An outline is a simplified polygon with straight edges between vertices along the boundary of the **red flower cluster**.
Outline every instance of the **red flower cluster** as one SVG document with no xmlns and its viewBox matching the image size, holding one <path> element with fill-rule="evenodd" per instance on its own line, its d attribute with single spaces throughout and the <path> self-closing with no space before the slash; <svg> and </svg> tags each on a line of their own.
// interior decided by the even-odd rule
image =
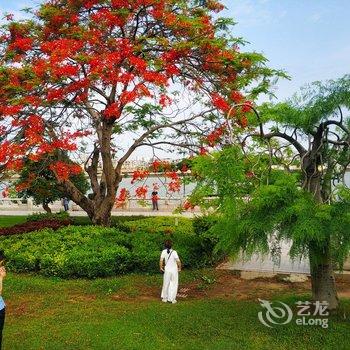
<svg viewBox="0 0 350 350">
<path fill-rule="evenodd" d="M 14 106 L 9 105 L 7 106 L 0 106 L 0 115 L 8 116 L 15 115 L 21 112 L 23 108 L 23 106 L 19 105 L 12 105 Z"/>
<path fill-rule="evenodd" d="M 14 50 L 27 51 L 31 49 L 33 44 L 33 42 L 31 38 L 17 38 L 14 42 L 9 45 L 9 50 Z"/>
<path fill-rule="evenodd" d="M 103 112 L 103 114 L 106 118 L 111 119 L 118 119 L 121 115 L 121 108 L 119 104 L 115 102 L 106 107 L 106 108 Z"/>
<path fill-rule="evenodd" d="M 70 176 L 79 175 L 82 171 L 82 169 L 79 165 L 75 164 L 67 164 L 61 161 L 58 161 L 50 165 L 50 170 L 54 172 L 60 180 L 68 180 Z"/>
<path fill-rule="evenodd" d="M 80 40 L 76 39 L 71 39 L 64 38 L 55 40 L 43 42 L 41 46 L 41 50 L 46 54 L 51 56 L 51 58 L 57 61 L 62 61 L 70 56 L 76 55 L 84 46 L 84 42 Z"/>
<path fill-rule="evenodd" d="M 209 146 L 213 147 L 220 141 L 226 130 L 226 127 L 224 126 L 220 126 L 209 134 L 206 138 L 206 140 Z"/>
<path fill-rule="evenodd" d="M 149 172 L 148 170 L 144 170 L 140 169 L 142 170 L 137 170 L 133 172 L 131 183 L 132 184 L 133 184 L 137 181 L 144 179 L 149 176 Z"/>
<path fill-rule="evenodd" d="M 118 198 L 117 196 L 117 201 L 122 202 L 123 202 L 127 199 L 128 195 L 128 190 L 126 188 L 122 188 L 120 191 Z"/>
<path fill-rule="evenodd" d="M 183 209 L 186 210 L 193 210 L 195 207 L 196 206 L 189 201 L 190 200 L 186 200 L 183 205 Z"/>
<path fill-rule="evenodd" d="M 243 128 L 246 128 L 248 125 L 248 120 L 246 116 L 245 115 L 243 116 L 239 119 L 237 123 Z"/>
<path fill-rule="evenodd" d="M 215 107 L 224 112 L 228 112 L 230 108 L 230 106 L 228 102 L 222 97 L 217 93 L 213 93 L 211 97 L 212 97 L 212 102 Z"/>
<path fill-rule="evenodd" d="M 245 113 L 251 112 L 252 110 L 253 105 L 251 101 L 246 101 L 242 107 L 242 112 Z"/>
<path fill-rule="evenodd" d="M 233 91 L 230 96 L 234 103 L 235 102 L 237 104 L 242 102 L 244 100 L 244 96 L 238 91 Z"/>
<path fill-rule="evenodd" d="M 144 72 L 147 68 L 148 66 L 147 62 L 143 59 L 139 57 L 135 56 L 132 56 L 128 58 L 131 65 L 134 66 L 135 69 L 140 72 Z"/>
<path fill-rule="evenodd" d="M 199 154 L 203 156 L 203 155 L 207 155 L 208 154 L 208 150 L 204 147 L 200 147 L 199 152 Z"/>
<path fill-rule="evenodd" d="M 70 64 L 66 64 L 66 65 L 59 66 L 59 65 L 53 67 L 51 71 L 52 71 L 53 76 L 56 78 L 69 77 L 75 76 L 77 75 L 79 71 L 79 67 L 75 65 Z"/>
<path fill-rule="evenodd" d="M 166 86 L 168 83 L 168 77 L 164 74 L 154 71 L 146 71 L 143 73 L 143 77 L 145 81 L 152 83 L 159 86 Z"/>
<path fill-rule="evenodd" d="M 162 164 L 162 162 L 158 160 L 154 160 L 152 163 L 153 170 L 154 172 L 158 172 L 158 171 Z"/>
<path fill-rule="evenodd" d="M 148 186 L 141 186 L 137 188 L 136 187 L 135 193 L 137 197 L 137 198 L 142 199 L 146 199 L 146 196 L 148 192 Z"/>
<path fill-rule="evenodd" d="M 170 105 L 172 102 L 172 100 L 166 95 L 163 94 L 160 96 L 159 103 L 162 107 L 166 107 Z"/>
<path fill-rule="evenodd" d="M 41 118 L 39 118 L 37 123 L 29 123 L 24 132 L 25 138 L 26 138 L 26 142 L 28 146 L 33 145 L 33 146 L 39 144 L 43 141 L 43 137 L 42 134 L 44 127 Z"/>
<path fill-rule="evenodd" d="M 181 188 L 181 180 L 177 172 L 173 171 L 169 171 L 165 173 L 165 176 L 171 179 L 171 181 L 172 182 L 168 183 L 168 190 L 171 192 L 179 192 Z"/>
<path fill-rule="evenodd" d="M 126 24 L 126 20 L 125 16 L 120 16 L 114 12 L 111 11 L 107 9 L 102 9 L 91 15 L 92 20 L 100 25 L 105 25 L 108 27 L 113 27 L 117 26 L 121 27 L 125 25 Z"/>
<path fill-rule="evenodd" d="M 120 103 L 121 105 L 125 105 L 129 103 L 133 102 L 137 99 L 138 95 L 137 91 L 135 89 L 132 91 L 124 91 L 120 96 Z"/>
<path fill-rule="evenodd" d="M 125 188 L 121 188 L 120 192 L 116 199 L 116 206 L 117 208 L 123 205 L 126 201 L 129 196 L 129 191 Z"/>
<path fill-rule="evenodd" d="M 47 93 L 47 97 L 46 97 L 49 102 L 52 102 L 62 100 L 65 94 L 64 90 L 59 88 L 60 89 L 48 89 Z"/>
</svg>

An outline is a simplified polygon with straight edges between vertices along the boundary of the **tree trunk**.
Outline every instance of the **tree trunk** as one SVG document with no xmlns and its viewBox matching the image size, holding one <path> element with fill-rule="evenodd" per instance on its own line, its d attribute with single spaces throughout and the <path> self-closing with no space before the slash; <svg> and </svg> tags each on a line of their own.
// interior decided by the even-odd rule
<svg viewBox="0 0 350 350">
<path fill-rule="evenodd" d="M 93 224 L 97 225 L 106 226 L 110 226 L 111 224 L 111 213 L 114 203 L 114 198 L 106 198 L 99 206 L 96 210 L 94 210 L 90 218 Z"/>
<path fill-rule="evenodd" d="M 329 239 L 321 243 L 316 241 L 309 244 L 309 256 L 312 290 L 312 297 L 314 301 L 327 301 L 329 310 L 333 310 L 337 308 L 339 303 L 336 289 L 335 280 L 332 262 L 330 241 Z M 324 200 L 322 188 L 322 176 L 318 169 L 321 157 L 319 156 L 320 140 L 314 140 L 314 149 L 316 149 L 315 153 L 311 153 L 309 157 L 305 157 L 302 165 L 304 174 L 305 174 L 303 189 L 311 194 L 317 203 L 324 203 Z"/>
<path fill-rule="evenodd" d="M 52 211 L 48 204 L 49 203 L 43 202 L 42 206 L 45 211 L 50 214 L 52 213 Z"/>
<path fill-rule="evenodd" d="M 327 301 L 329 310 L 333 310 L 337 308 L 339 303 L 336 288 L 331 256 L 330 255 L 330 246 L 329 242 L 322 248 L 318 247 L 316 242 L 310 244 L 309 251 L 310 268 L 311 272 L 312 296 L 314 301 Z"/>
<path fill-rule="evenodd" d="M 110 226 L 111 222 L 111 212 L 115 202 L 116 192 L 122 179 L 121 172 L 121 167 L 126 158 L 119 162 L 115 168 L 112 159 L 112 152 L 111 141 L 113 130 L 113 124 L 109 121 L 103 121 L 97 125 L 98 142 L 94 145 L 94 149 L 88 161 L 90 164 L 85 163 L 85 170 L 89 176 L 92 192 L 87 196 L 80 192 L 70 180 L 62 180 L 55 174 L 59 183 L 63 185 L 66 192 L 71 200 L 81 207 L 88 215 L 93 224 L 104 226 Z M 99 179 L 98 172 L 100 164 L 102 168 L 102 175 Z M 102 162 L 99 164 L 100 158 Z"/>
</svg>

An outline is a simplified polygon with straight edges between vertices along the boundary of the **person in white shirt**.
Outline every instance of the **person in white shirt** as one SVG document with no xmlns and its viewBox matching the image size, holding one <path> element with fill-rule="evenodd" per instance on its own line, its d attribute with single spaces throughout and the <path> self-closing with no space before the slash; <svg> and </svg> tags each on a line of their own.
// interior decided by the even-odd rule
<svg viewBox="0 0 350 350">
<path fill-rule="evenodd" d="M 165 248 L 161 253 L 159 265 L 160 265 L 160 271 L 164 272 L 162 292 L 161 293 L 161 298 L 163 302 L 167 302 L 176 303 L 176 299 L 178 288 L 178 272 L 181 271 L 181 262 L 178 255 L 176 251 L 172 249 L 172 240 L 166 240 L 164 246 L 165 244 Z"/>
</svg>

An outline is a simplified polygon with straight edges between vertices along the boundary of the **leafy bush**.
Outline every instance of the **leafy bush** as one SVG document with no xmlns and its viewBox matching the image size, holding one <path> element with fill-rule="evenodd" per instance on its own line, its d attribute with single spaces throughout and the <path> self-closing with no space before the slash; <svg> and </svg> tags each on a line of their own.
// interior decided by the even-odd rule
<svg viewBox="0 0 350 350">
<path fill-rule="evenodd" d="M 27 216 L 26 220 L 29 222 L 35 221 L 50 220 L 67 220 L 70 218 L 69 213 L 64 211 L 60 211 L 59 213 L 35 213 Z"/>
<path fill-rule="evenodd" d="M 8 258 L 8 268 L 13 271 L 20 272 L 38 272 L 48 276 L 93 278 L 111 276 L 133 272 L 154 272 L 158 271 L 159 256 L 165 239 L 170 238 L 174 241 L 174 247 L 178 252 L 185 267 L 192 268 L 208 266 L 218 261 L 212 251 L 209 253 L 207 248 L 203 249 L 204 243 L 203 238 L 194 232 L 191 220 L 179 218 L 176 226 L 174 218 L 163 218 L 146 218 L 127 222 L 123 222 L 124 232 L 118 227 L 105 228 L 94 226 L 70 226 L 61 228 L 57 231 L 46 229 L 26 235 L 19 235 L 8 237 L 0 237 L 0 249 L 4 249 L 5 253 Z"/>
<path fill-rule="evenodd" d="M 123 222 L 128 221 L 140 220 L 141 219 L 145 217 L 140 215 L 138 216 L 112 216 L 111 219 L 111 226 L 116 227 L 122 226 Z M 92 225 L 92 224 L 91 220 L 87 217 L 72 217 L 74 225 L 80 225 L 78 226 L 87 225 Z"/>
<path fill-rule="evenodd" d="M 210 215 L 206 216 L 203 216 L 197 217 L 193 219 L 193 228 L 196 234 L 200 235 L 204 233 L 207 233 L 217 222 L 217 218 L 213 216 L 208 216 Z"/>
<path fill-rule="evenodd" d="M 216 248 L 219 241 L 219 235 L 213 229 L 218 221 L 217 217 L 208 215 L 208 216 L 197 217 L 193 221 L 193 225 L 194 231 L 200 238 L 201 252 L 206 258 L 208 264 L 214 264 L 224 259 L 226 255 L 221 251 L 217 251 Z"/>
</svg>

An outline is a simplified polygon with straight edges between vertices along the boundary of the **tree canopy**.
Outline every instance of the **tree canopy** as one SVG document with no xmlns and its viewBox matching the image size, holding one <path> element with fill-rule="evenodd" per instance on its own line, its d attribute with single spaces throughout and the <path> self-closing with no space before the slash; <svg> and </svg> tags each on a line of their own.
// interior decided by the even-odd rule
<svg viewBox="0 0 350 350">
<path fill-rule="evenodd" d="M 230 34 L 232 20 L 217 16 L 224 6 L 218 1 L 150 0 L 78 0 L 56 0 L 45 2 L 32 13 L 32 20 L 16 21 L 8 15 L 8 23 L 2 29 L 0 82 L 0 135 L 1 139 L 0 164 L 8 170 L 20 171 L 25 156 L 36 162 L 46 154 L 69 152 L 70 156 L 85 154 L 81 160 L 89 177 L 93 193 L 92 198 L 86 198 L 69 179 L 74 169 L 59 159 L 49 166 L 75 202 L 81 206 L 96 223 L 107 223 L 121 177 L 121 167 L 138 147 L 152 147 L 153 151 L 166 147 L 170 149 L 181 148 L 191 152 L 200 151 L 206 137 L 217 135 L 217 129 L 221 130 L 225 121 L 224 117 L 231 103 L 240 102 L 242 106 L 234 119 L 241 127 L 246 125 L 245 115 L 250 109 L 251 102 L 262 92 L 266 92 L 276 77 L 285 74 L 268 68 L 264 57 L 260 54 L 241 52 L 242 40 Z M 102 167 L 103 176 L 98 178 L 97 167 Z"/>
</svg>

